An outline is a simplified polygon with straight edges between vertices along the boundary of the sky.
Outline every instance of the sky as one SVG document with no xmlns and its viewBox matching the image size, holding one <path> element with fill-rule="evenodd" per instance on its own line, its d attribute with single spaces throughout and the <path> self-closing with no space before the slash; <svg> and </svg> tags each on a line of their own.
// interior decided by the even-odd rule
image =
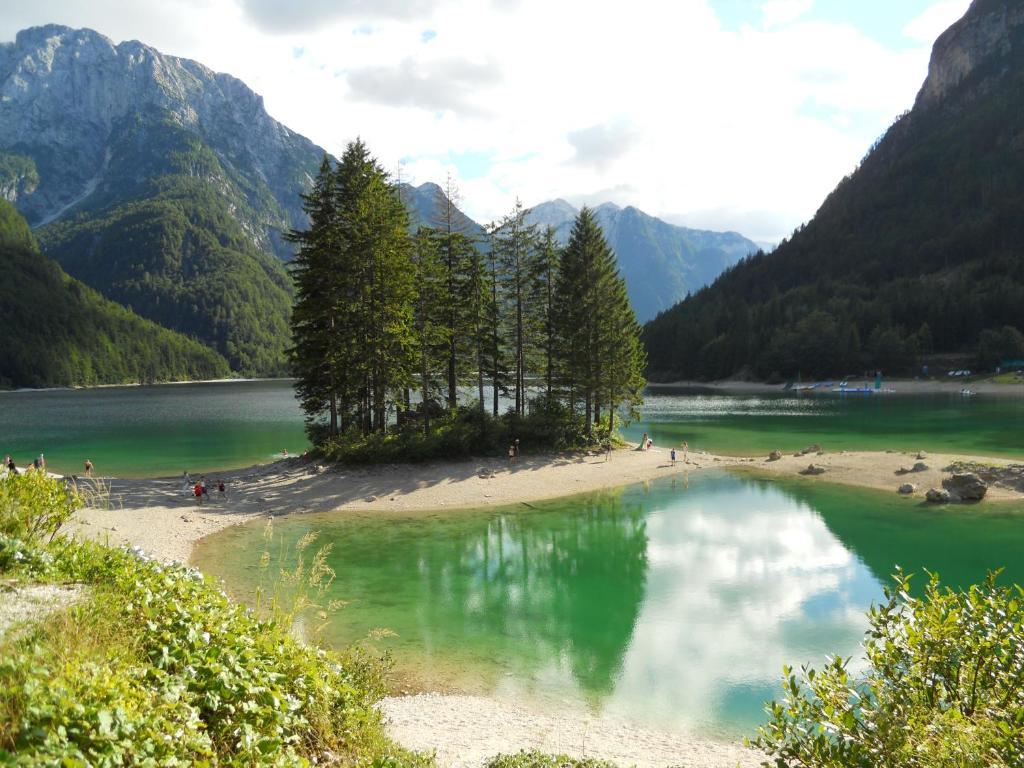
<svg viewBox="0 0 1024 768">
<path fill-rule="evenodd" d="M 428 0 L 39 0 L 30 3 L 3 1 L 0 40 L 11 41 L 19 29 L 48 22 L 95 29 L 118 42 L 131 38 L 239 77 L 263 97 L 269 114 L 336 155 L 360 135 L 384 166 L 413 183 L 454 181 L 461 194 L 461 208 L 484 224 L 506 213 L 518 197 L 527 207 L 558 196 L 578 205 L 612 201 L 691 227 L 737 231 L 759 242 L 775 243 L 811 217 L 826 196 L 900 113 L 909 109 L 925 76 L 933 40 L 966 11 L 970 0 Z"/>
</svg>

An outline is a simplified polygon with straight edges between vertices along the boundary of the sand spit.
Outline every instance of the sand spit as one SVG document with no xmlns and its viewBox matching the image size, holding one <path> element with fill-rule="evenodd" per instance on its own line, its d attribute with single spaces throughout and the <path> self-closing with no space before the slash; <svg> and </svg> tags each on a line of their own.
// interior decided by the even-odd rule
<svg viewBox="0 0 1024 768">
<path fill-rule="evenodd" d="M 572 494 L 610 488 L 713 468 L 730 468 L 795 478 L 803 482 L 831 482 L 895 493 L 901 484 L 911 482 L 917 487 L 906 503 L 922 503 L 928 488 L 941 488 L 945 468 L 958 461 L 1004 466 L 1012 460 L 948 454 L 926 454 L 922 460 L 927 469 L 905 474 L 898 472 L 919 462 L 916 453 L 886 452 L 857 452 L 786 454 L 775 460 L 691 454 L 688 463 L 670 461 L 668 450 L 655 448 L 650 451 L 621 450 L 605 455 L 526 457 L 515 466 L 497 458 L 420 464 L 325 468 L 297 459 L 207 476 L 211 498 L 200 507 L 181 478 L 109 480 L 109 501 L 102 507 L 83 510 L 71 528 L 74 535 L 138 547 L 162 560 L 188 562 L 195 542 L 223 528 L 257 518 L 311 512 L 358 510 L 420 511 L 528 503 Z M 1005 487 L 992 486 L 984 503 L 1024 499 L 1024 493 Z M 812 463 L 825 471 L 811 477 L 799 474 Z M 215 489 L 220 478 L 228 485 L 223 499 Z"/>
<path fill-rule="evenodd" d="M 420 694 L 415 696 L 389 697 L 380 702 L 390 735 L 407 748 L 424 751 L 436 750 L 438 764 L 443 768 L 478 768 L 494 755 L 534 749 L 549 753 L 604 759 L 620 765 L 641 768 L 662 768 L 669 765 L 690 768 L 753 768 L 761 764 L 762 755 L 739 745 L 648 730 L 596 718 L 532 712 L 509 703 L 488 698 L 458 695 Z"/>
</svg>

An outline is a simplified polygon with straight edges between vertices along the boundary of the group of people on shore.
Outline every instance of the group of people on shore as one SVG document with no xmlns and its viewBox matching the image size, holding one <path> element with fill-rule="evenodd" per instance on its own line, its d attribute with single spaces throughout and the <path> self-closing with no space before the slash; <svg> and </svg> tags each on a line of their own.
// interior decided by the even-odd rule
<svg viewBox="0 0 1024 768">
<path fill-rule="evenodd" d="M 190 498 L 194 497 L 198 505 L 202 505 L 204 501 L 210 498 L 209 490 L 205 476 L 200 476 L 199 480 L 194 483 L 188 471 L 183 472 L 184 489 L 186 493 Z M 219 498 L 223 500 L 226 496 L 227 490 L 224 480 L 221 479 L 216 481 L 216 488 Z"/>
<path fill-rule="evenodd" d="M 45 455 L 41 453 L 34 459 L 32 463 L 26 466 L 25 471 L 33 470 L 40 471 L 46 471 Z M 4 459 L 2 469 L 10 474 L 18 474 L 21 472 L 18 468 L 11 455 L 7 454 Z"/>
<path fill-rule="evenodd" d="M 653 440 L 649 436 L 647 432 L 644 432 L 638 448 L 641 451 L 650 451 L 654 446 Z M 683 463 L 689 463 L 688 454 L 688 444 L 685 440 L 681 445 Z M 678 457 L 676 448 L 672 447 L 670 451 L 670 459 L 674 464 Z"/>
</svg>

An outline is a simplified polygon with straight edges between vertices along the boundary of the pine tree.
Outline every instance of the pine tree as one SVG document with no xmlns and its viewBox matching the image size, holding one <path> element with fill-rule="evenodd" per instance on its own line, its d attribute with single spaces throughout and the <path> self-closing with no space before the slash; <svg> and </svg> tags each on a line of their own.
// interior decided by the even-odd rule
<svg viewBox="0 0 1024 768">
<path fill-rule="evenodd" d="M 514 412 L 520 416 L 525 415 L 526 401 L 526 381 L 528 350 L 528 335 L 530 319 L 530 284 L 533 262 L 536 257 L 536 228 L 525 223 L 525 210 L 518 198 L 513 211 L 498 224 L 495 233 L 495 248 L 503 269 L 505 294 L 509 305 L 514 404 Z"/>
<path fill-rule="evenodd" d="M 296 289 L 292 319 L 293 343 L 289 353 L 293 374 L 296 378 L 296 390 L 308 422 L 312 425 L 327 410 L 329 436 L 335 436 L 339 433 L 338 410 L 338 395 L 332 351 L 332 337 L 336 320 L 332 262 L 337 253 L 337 231 L 335 218 L 334 177 L 330 159 L 325 155 L 310 192 L 303 196 L 303 207 L 310 220 L 309 230 L 291 232 L 285 237 L 299 246 L 290 267 Z"/>
<path fill-rule="evenodd" d="M 561 267 L 561 250 L 556 241 L 555 229 L 549 225 L 541 234 L 537 244 L 536 255 L 531 263 L 530 316 L 530 334 L 535 341 L 536 359 L 531 362 L 538 372 L 542 373 L 545 385 L 545 401 L 550 404 L 554 397 L 556 348 L 555 329 L 555 287 Z"/>
<path fill-rule="evenodd" d="M 419 364 L 423 426 L 425 434 L 430 432 L 430 408 L 439 389 L 439 373 L 446 368 L 452 330 L 446 323 L 448 316 L 448 300 L 446 268 L 441 256 L 439 245 L 440 233 L 430 228 L 420 227 L 413 238 L 416 294 L 414 310 L 414 318 Z"/>
<path fill-rule="evenodd" d="M 607 404 L 610 414 L 609 425 L 614 427 L 614 412 L 623 404 L 636 405 L 643 383 L 644 353 L 639 341 L 639 328 L 614 257 L 592 212 L 584 206 L 577 217 L 561 261 L 561 268 L 555 288 L 555 339 L 559 356 L 563 388 L 567 391 L 570 408 L 574 414 L 581 399 L 587 434 L 591 434 L 593 422 L 600 420 L 602 406 Z"/>
</svg>

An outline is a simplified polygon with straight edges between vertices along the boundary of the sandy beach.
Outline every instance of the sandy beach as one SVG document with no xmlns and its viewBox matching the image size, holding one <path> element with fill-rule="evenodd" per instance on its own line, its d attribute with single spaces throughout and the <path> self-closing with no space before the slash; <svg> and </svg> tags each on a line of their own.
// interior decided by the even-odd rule
<svg viewBox="0 0 1024 768">
<path fill-rule="evenodd" d="M 924 455 L 898 452 L 814 452 L 798 456 L 788 454 L 775 460 L 696 454 L 672 463 L 667 449 L 655 448 L 647 452 L 626 449 L 599 455 L 525 457 L 515 466 L 499 459 L 366 467 L 325 467 L 298 458 L 207 476 L 212 498 L 200 507 L 181 478 L 107 480 L 109 504 L 83 510 L 72 528 L 73 535 L 137 547 L 162 560 L 188 562 L 196 541 L 228 526 L 270 516 L 345 510 L 435 510 L 529 503 L 551 498 L 720 468 L 795 479 L 799 482 L 831 482 L 895 493 L 902 483 L 912 482 L 917 488 L 906 503 L 923 504 L 926 490 L 940 487 L 951 461 L 972 461 L 1001 467 L 1014 462 L 1001 459 L 943 454 Z M 437 751 L 439 766 L 477 766 L 496 753 L 534 748 L 613 760 L 622 765 L 657 766 L 684 764 L 693 768 L 729 768 L 760 765 L 759 755 L 734 744 L 651 731 L 591 718 L 535 712 L 492 699 L 434 693 L 386 698 L 382 703 L 391 736 L 409 748 Z M 1024 483 L 1018 489 L 990 486 L 984 507 L 1024 498 Z M 812 462 L 825 471 L 812 477 L 800 474 Z M 921 460 L 927 469 L 900 475 Z M 215 489 L 222 478 L 228 490 L 222 499 Z"/>
</svg>

